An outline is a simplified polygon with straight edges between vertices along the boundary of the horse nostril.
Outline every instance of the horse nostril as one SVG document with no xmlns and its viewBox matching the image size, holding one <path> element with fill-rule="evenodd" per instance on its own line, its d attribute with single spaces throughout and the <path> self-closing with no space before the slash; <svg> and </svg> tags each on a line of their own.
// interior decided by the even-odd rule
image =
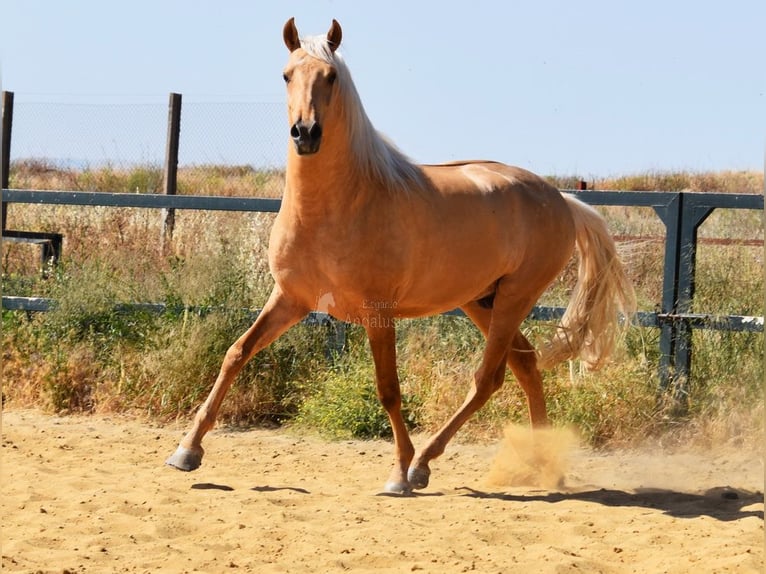
<svg viewBox="0 0 766 574">
<path fill-rule="evenodd" d="M 295 124 L 294 123 L 290 130 L 290 136 L 294 139 L 296 139 L 300 137 L 300 128 L 298 127 L 298 123 Z"/>
<path fill-rule="evenodd" d="M 315 139 L 319 139 L 322 134 L 322 129 L 319 123 L 314 122 L 311 126 L 308 134 L 310 138 Z"/>
</svg>

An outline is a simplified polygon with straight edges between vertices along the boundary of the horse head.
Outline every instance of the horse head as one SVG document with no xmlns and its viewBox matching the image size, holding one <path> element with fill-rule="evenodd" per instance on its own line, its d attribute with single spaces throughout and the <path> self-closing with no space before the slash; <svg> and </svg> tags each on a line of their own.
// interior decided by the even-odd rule
<svg viewBox="0 0 766 574">
<path fill-rule="evenodd" d="M 328 113 L 333 97 L 337 97 L 336 81 L 337 77 L 337 68 L 333 63 L 333 54 L 340 44 L 343 32 L 337 21 L 333 20 L 332 25 L 325 38 L 312 38 L 301 41 L 293 17 L 285 25 L 283 31 L 283 39 L 290 52 L 289 60 L 283 74 L 287 89 L 288 116 L 290 127 L 290 135 L 298 155 L 309 155 L 319 151 L 323 133 L 322 123 Z M 307 40 L 312 42 L 311 54 L 319 54 L 320 58 L 309 54 L 303 45 Z"/>
</svg>

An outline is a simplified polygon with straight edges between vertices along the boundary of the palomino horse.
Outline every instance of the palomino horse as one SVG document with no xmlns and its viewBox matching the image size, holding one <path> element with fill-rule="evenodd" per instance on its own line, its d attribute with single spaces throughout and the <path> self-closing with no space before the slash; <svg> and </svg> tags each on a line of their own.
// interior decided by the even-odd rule
<svg viewBox="0 0 766 574">
<path fill-rule="evenodd" d="M 590 366 L 598 366 L 612 349 L 620 311 L 628 315 L 633 305 L 633 293 L 602 217 L 596 211 L 523 169 L 488 161 L 464 161 L 440 165 L 415 165 L 374 129 L 363 107 L 348 68 L 337 50 L 341 42 L 341 28 L 335 20 L 326 36 L 300 38 L 292 18 L 284 25 L 283 36 L 290 54 L 284 73 L 288 98 L 289 142 L 283 201 L 271 233 L 268 262 L 276 284 L 258 319 L 228 350 L 212 391 L 197 413 L 193 426 L 167 464 L 183 470 L 192 471 L 201 465 L 203 436 L 212 428 L 224 396 L 244 364 L 318 305 L 337 319 L 362 325 L 366 330 L 375 365 L 378 396 L 389 417 L 394 434 L 395 464 L 385 489 L 400 494 L 428 486 L 430 461 L 441 454 L 458 429 L 503 383 L 507 364 L 526 393 L 532 426 L 548 423 L 540 369 L 579 355 Z M 395 344 L 395 319 L 436 314 L 460 307 L 486 337 L 486 349 L 464 403 L 416 455 L 402 416 Z M 519 327 L 545 289 L 571 259 L 576 245 L 579 252 L 579 277 L 569 305 L 554 339 L 537 354 Z"/>
</svg>

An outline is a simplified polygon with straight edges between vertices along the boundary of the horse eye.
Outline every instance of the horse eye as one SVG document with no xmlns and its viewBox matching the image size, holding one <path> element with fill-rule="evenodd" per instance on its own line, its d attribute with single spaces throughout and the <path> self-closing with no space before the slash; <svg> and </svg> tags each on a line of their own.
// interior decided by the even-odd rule
<svg viewBox="0 0 766 574">
<path fill-rule="evenodd" d="M 337 73 L 333 70 L 328 73 L 327 80 L 330 85 L 332 85 L 335 81 L 337 77 Z"/>
<path fill-rule="evenodd" d="M 289 83 L 290 79 L 288 75 L 285 72 L 283 75 L 283 80 L 286 82 L 284 83 Z"/>
</svg>

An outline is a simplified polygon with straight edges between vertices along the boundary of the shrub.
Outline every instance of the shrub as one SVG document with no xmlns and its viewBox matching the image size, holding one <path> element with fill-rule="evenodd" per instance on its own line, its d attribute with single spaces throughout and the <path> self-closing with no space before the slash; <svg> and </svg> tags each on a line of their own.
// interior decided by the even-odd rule
<svg viewBox="0 0 766 574">
<path fill-rule="evenodd" d="M 58 411 L 136 411 L 163 419 L 189 416 L 209 392 L 228 346 L 252 323 L 254 310 L 262 306 L 272 286 L 265 255 L 273 215 L 178 211 L 170 258 L 159 253 L 160 216 L 152 210 L 15 205 L 9 209 L 9 228 L 62 232 L 65 236 L 64 261 L 47 281 L 39 278 L 38 252 L 4 245 L 2 282 L 5 295 L 49 296 L 59 301 L 56 311 L 36 315 L 3 311 L 4 398 L 13 404 L 45 407 Z M 726 433 L 738 437 L 759 437 L 763 427 L 763 334 L 696 330 L 688 412 L 684 418 L 673 417 L 657 388 L 658 330 L 633 327 L 622 344 L 622 356 L 598 373 L 583 373 L 575 361 L 543 374 L 552 420 L 577 425 L 586 441 L 594 445 L 626 444 L 673 430 L 674 434 Z M 376 396 L 373 365 L 362 328 L 349 328 L 348 351 L 331 362 L 325 355 L 326 332 L 318 327 L 296 326 L 244 367 L 223 405 L 221 419 L 231 424 L 281 424 L 287 421 L 334 436 L 386 436 L 391 432 L 388 420 Z M 464 318 L 436 317 L 399 323 L 397 345 L 407 424 L 428 432 L 438 429 L 463 402 L 483 353 L 482 335 Z M 699 250 L 695 312 L 763 314 L 763 249 L 736 245 L 702 244 Z M 74 187 L 130 191 L 157 189 L 159 174 L 151 165 L 132 172 L 108 167 L 80 172 L 34 161 L 12 165 L 12 187 L 50 189 Z M 181 170 L 179 177 L 187 192 L 238 195 L 278 195 L 284 174 L 241 167 L 215 169 L 203 166 Z M 719 174 L 650 174 L 592 181 L 601 189 L 680 187 L 684 189 L 762 192 L 764 175 L 734 172 Z M 462 438 L 498 437 L 507 421 L 527 422 L 526 400 L 510 373 L 502 390 L 463 427 Z M 643 309 L 652 309 L 661 299 L 662 243 L 648 241 L 631 246 L 629 269 Z M 762 238 L 762 213 L 717 209 L 699 230 L 703 237 Z M 660 235 L 664 228 L 651 209 L 604 208 L 611 228 L 622 235 Z M 566 300 L 576 271 L 572 264 L 543 296 L 543 304 L 559 305 Z M 550 335 L 553 325 L 537 322 L 522 326 L 533 343 Z M 127 302 L 166 303 L 169 312 L 159 314 L 120 306 Z"/>
<path fill-rule="evenodd" d="M 336 363 L 330 368 L 315 374 L 295 418 L 295 425 L 300 428 L 314 429 L 326 436 L 334 438 L 392 438 L 390 421 L 377 396 L 375 382 L 375 369 L 362 329 L 353 327 L 346 353 L 336 359 Z M 402 394 L 402 412 L 405 422 L 411 430 L 417 427 L 418 402 L 412 395 Z"/>
</svg>

